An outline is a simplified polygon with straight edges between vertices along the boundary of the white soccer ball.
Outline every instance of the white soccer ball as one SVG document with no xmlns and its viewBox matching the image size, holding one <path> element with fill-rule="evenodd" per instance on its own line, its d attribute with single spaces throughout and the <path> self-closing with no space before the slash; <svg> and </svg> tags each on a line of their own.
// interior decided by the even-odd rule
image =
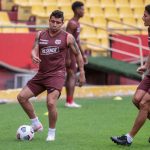
<svg viewBox="0 0 150 150">
<path fill-rule="evenodd" d="M 32 127 L 28 125 L 21 125 L 18 129 L 16 135 L 17 139 L 20 140 L 29 140 L 29 141 L 33 139 L 34 135 L 34 131 Z"/>
</svg>

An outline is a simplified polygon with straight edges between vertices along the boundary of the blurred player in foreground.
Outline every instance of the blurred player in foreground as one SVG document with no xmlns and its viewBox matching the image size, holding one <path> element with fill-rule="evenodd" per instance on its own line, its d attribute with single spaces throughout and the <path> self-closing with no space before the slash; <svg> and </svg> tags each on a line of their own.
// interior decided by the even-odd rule
<svg viewBox="0 0 150 150">
<path fill-rule="evenodd" d="M 115 143 L 120 145 L 124 145 L 129 146 L 132 144 L 133 139 L 138 132 L 144 124 L 147 118 L 150 119 L 150 71 L 144 78 L 141 82 L 137 88 L 137 89 L 134 95 L 133 100 L 134 105 L 139 109 L 139 112 L 136 118 L 133 126 L 131 130 L 126 134 L 122 136 L 118 136 L 111 137 L 111 140 Z M 145 8 L 144 14 L 142 18 L 144 22 L 144 25 L 149 27 L 148 30 L 149 37 L 148 38 L 148 43 L 150 48 L 150 5 L 146 5 Z M 146 63 L 142 66 L 137 69 L 137 72 L 141 74 L 142 74 L 148 70 L 150 69 L 150 55 L 149 55 Z"/>
<path fill-rule="evenodd" d="M 74 102 L 74 94 L 76 82 L 76 77 L 77 69 L 75 56 L 71 50 L 69 50 L 67 54 L 66 71 L 67 71 L 66 84 L 66 102 L 65 106 L 71 108 L 79 108 L 82 106 Z M 67 32 L 71 33 L 74 37 L 78 45 L 82 55 L 85 64 L 86 62 L 87 64 L 87 57 L 85 56 L 81 46 L 79 37 L 80 31 L 80 26 L 79 19 L 84 16 L 84 5 L 83 3 L 79 1 L 75 1 L 72 5 L 72 9 L 74 14 L 73 18 L 71 18 L 68 22 L 66 29 Z"/>
<path fill-rule="evenodd" d="M 31 53 L 33 62 L 36 64 L 39 64 L 39 69 L 37 73 L 27 84 L 22 90 L 17 97 L 18 100 L 20 104 L 31 120 L 32 126 L 35 132 L 38 131 L 42 131 L 43 127 L 41 123 L 36 115 L 33 107 L 29 99 L 30 98 L 38 95 L 44 91 L 47 90 L 47 98 L 46 100 L 48 112 L 49 126 L 48 135 L 46 141 L 54 141 L 55 139 L 55 130 L 57 118 L 57 111 L 56 107 L 57 101 L 61 93 L 61 91 L 65 81 L 65 72 L 66 64 L 65 60 L 68 47 L 71 49 L 76 57 L 80 72 L 79 83 L 81 87 L 85 81 L 84 66 L 83 59 L 77 44 L 73 36 L 70 34 L 62 30 L 62 26 L 64 22 L 64 19 L 63 12 L 58 10 L 56 10 L 51 13 L 49 20 L 49 29 L 41 31 L 38 32 L 36 36 L 33 48 Z"/>
</svg>

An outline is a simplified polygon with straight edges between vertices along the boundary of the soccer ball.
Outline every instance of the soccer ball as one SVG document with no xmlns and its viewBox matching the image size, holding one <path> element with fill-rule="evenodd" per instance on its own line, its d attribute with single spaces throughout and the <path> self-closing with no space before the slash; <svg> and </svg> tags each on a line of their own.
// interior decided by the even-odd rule
<svg viewBox="0 0 150 150">
<path fill-rule="evenodd" d="M 29 141 L 33 139 L 34 135 L 34 131 L 32 127 L 28 125 L 21 125 L 18 129 L 16 135 L 17 139 L 20 140 L 29 140 Z"/>
</svg>

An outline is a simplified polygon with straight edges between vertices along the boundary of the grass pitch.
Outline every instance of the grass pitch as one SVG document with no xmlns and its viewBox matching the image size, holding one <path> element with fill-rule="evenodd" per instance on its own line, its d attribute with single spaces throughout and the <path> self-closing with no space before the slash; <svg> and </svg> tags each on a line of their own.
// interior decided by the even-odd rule
<svg viewBox="0 0 150 150">
<path fill-rule="evenodd" d="M 44 131 L 40 133 L 36 133 L 34 139 L 31 141 L 20 141 L 16 140 L 16 131 L 19 126 L 25 124 L 30 124 L 30 121 L 18 103 L 8 104 L 1 104 L 0 107 L 0 150 L 120 150 L 124 149 L 139 150 L 149 150 L 150 146 L 150 143 L 148 143 L 148 138 L 150 135 L 150 124 L 149 120 L 140 131 L 135 138 L 132 145 L 129 147 L 119 146 L 115 144 L 110 140 L 110 136 L 121 135 L 128 132 L 132 126 L 132 125 L 137 114 L 137 110 L 133 105 L 131 101 L 131 97 L 123 97 L 123 100 L 119 101 L 116 101 L 111 97 L 107 98 L 103 98 L 79 99 L 75 100 L 83 106 L 81 109 L 73 109 L 65 108 L 64 106 L 65 100 L 58 100 L 58 117 L 56 137 L 56 141 L 52 142 L 46 142 L 45 140 L 47 135 L 48 127 L 48 120 L 44 113 L 47 112 L 46 105 L 44 101 L 40 102 L 33 102 L 36 111 L 44 127 Z"/>
</svg>

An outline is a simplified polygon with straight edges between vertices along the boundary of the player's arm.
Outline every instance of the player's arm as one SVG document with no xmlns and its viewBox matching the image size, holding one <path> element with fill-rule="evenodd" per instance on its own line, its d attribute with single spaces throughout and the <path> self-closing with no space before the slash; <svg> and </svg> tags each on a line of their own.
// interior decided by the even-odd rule
<svg viewBox="0 0 150 150">
<path fill-rule="evenodd" d="M 137 72 L 141 74 L 142 74 L 146 71 L 148 70 L 146 69 L 150 69 L 150 55 L 149 53 L 147 60 L 143 66 L 138 67 Z"/>
<path fill-rule="evenodd" d="M 74 38 L 71 34 L 68 34 L 67 39 L 68 46 L 70 47 L 70 50 L 72 50 L 76 58 L 77 62 L 80 72 L 79 85 L 82 86 L 83 84 L 84 82 L 85 84 L 85 77 L 84 68 L 84 64 L 82 56 L 79 48 L 77 43 L 76 42 Z"/>
<path fill-rule="evenodd" d="M 38 43 L 40 31 L 38 32 L 37 32 L 33 46 L 31 53 L 31 55 L 33 63 L 37 64 L 41 62 L 41 61 L 39 57 L 39 44 Z"/>
</svg>

